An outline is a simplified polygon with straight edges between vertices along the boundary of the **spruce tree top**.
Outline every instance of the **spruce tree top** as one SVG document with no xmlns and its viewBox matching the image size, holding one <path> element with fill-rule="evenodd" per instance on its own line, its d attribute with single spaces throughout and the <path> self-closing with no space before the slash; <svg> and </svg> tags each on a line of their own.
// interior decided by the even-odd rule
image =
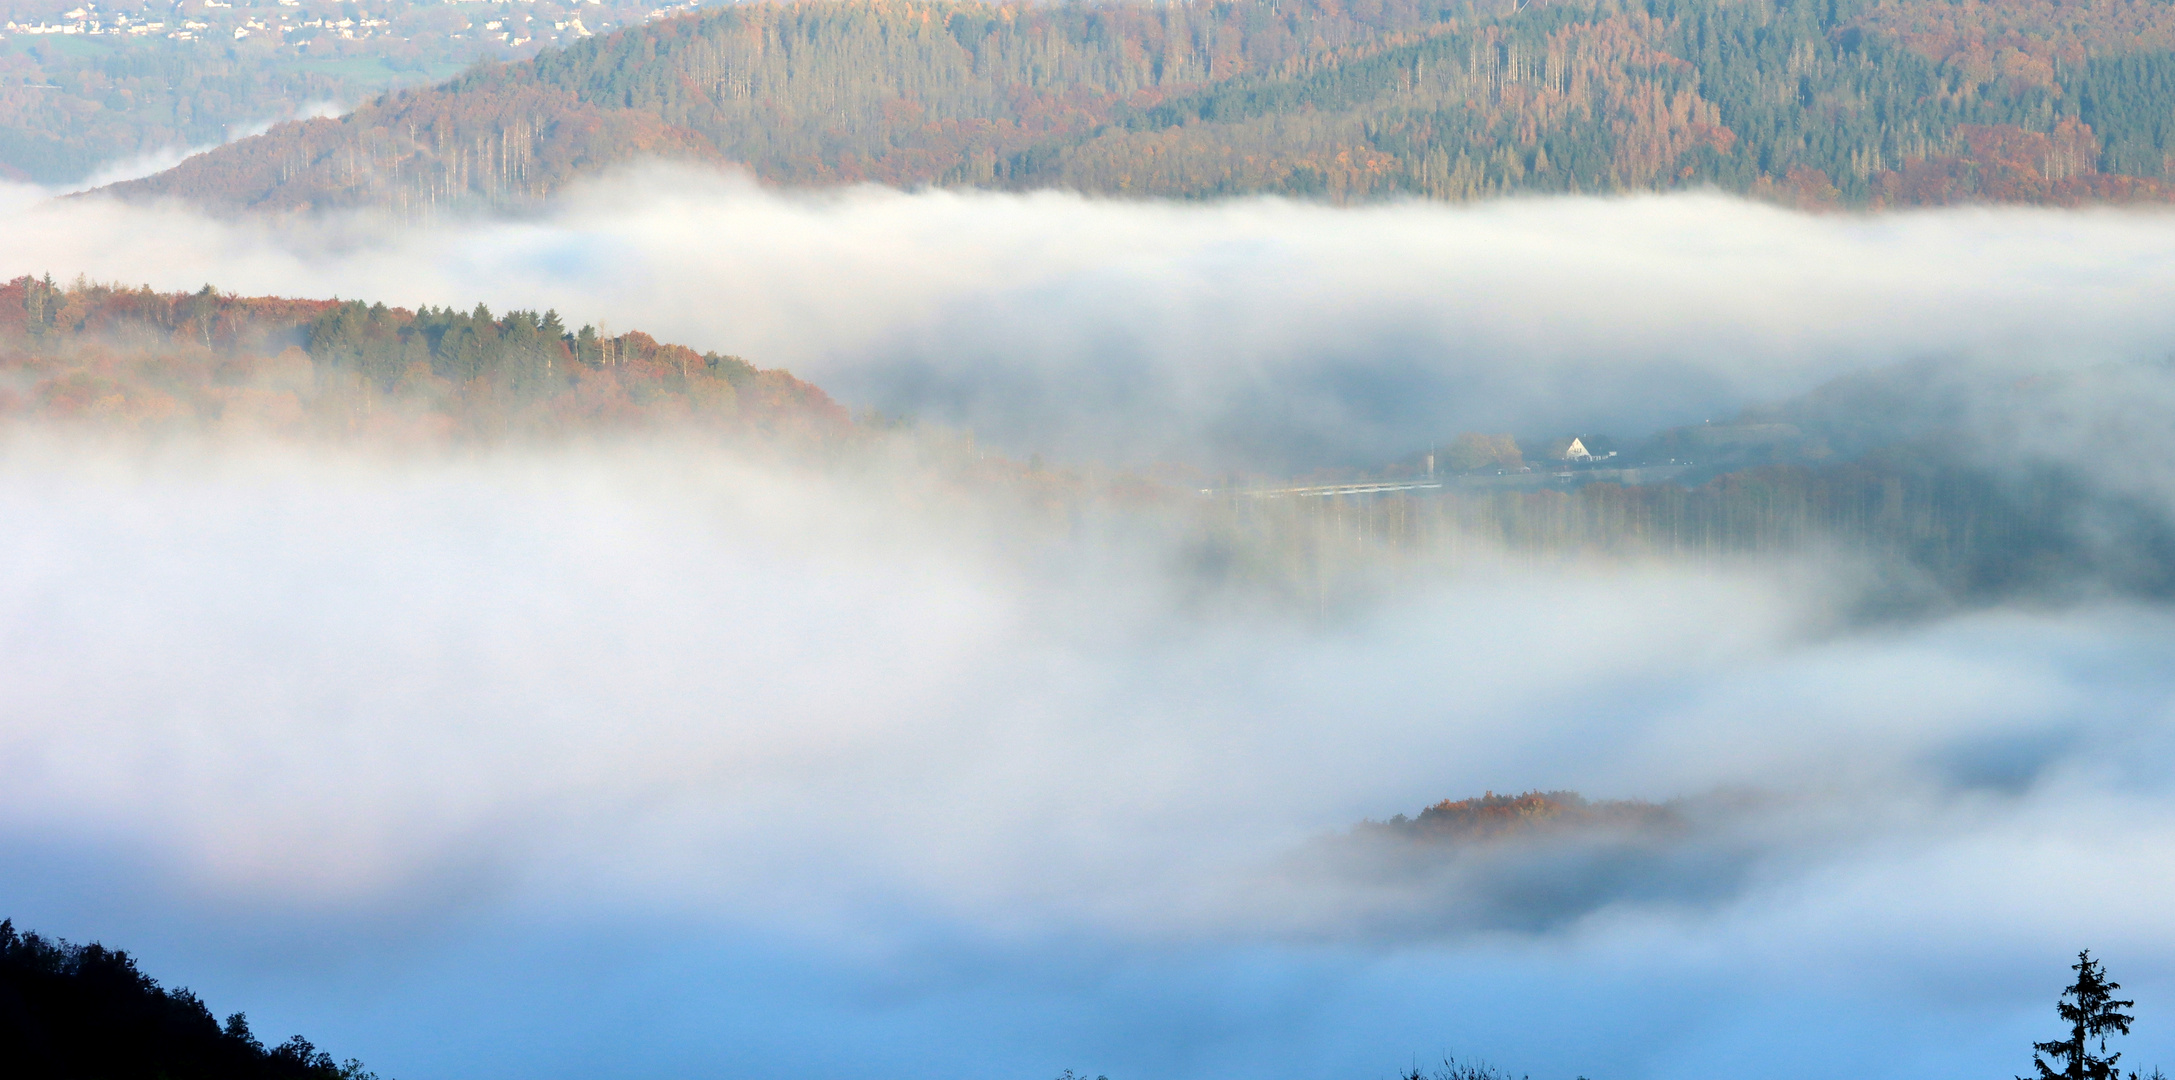
<svg viewBox="0 0 2175 1080">
<path fill-rule="evenodd" d="M 2056 1008 L 2061 1018 L 2072 1026 L 2069 1039 L 2036 1043 L 2034 1060 L 2039 1080 L 2120 1080 L 2116 1065 L 2121 1053 L 2105 1057 L 2107 1032 L 2128 1034 L 2133 1017 L 2119 1010 L 2134 1006 L 2134 1001 L 2112 999 L 2120 985 L 2107 980 L 2099 963 L 2090 958 L 2088 950 L 2080 952 L 2073 968 L 2078 980 L 2065 991 Z M 2042 1058 L 2042 1054 L 2063 1064 L 2059 1071 Z M 2098 1054 L 2092 1053 L 2096 1039 Z"/>
</svg>

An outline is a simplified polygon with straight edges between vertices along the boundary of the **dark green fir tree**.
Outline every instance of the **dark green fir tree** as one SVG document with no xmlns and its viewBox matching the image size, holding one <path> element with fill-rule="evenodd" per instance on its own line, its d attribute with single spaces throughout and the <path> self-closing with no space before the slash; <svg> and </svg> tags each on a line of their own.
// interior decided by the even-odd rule
<svg viewBox="0 0 2175 1080">
<path fill-rule="evenodd" d="M 2040 1080 L 2121 1080 L 2116 1065 L 2122 1054 L 2106 1055 L 2106 1036 L 2110 1032 L 2128 1035 L 2133 1017 L 2119 1010 L 2135 1006 L 2134 1001 L 2113 999 L 2121 985 L 2108 980 L 2100 964 L 2089 957 L 2089 951 L 2081 951 L 2073 970 L 2077 972 L 2076 982 L 2066 990 L 2056 1006 L 2059 1016 L 2072 1027 L 2069 1039 L 2035 1043 L 2034 1063 Z M 2058 1070 L 2045 1059 L 2050 1057 L 2062 1065 Z"/>
</svg>

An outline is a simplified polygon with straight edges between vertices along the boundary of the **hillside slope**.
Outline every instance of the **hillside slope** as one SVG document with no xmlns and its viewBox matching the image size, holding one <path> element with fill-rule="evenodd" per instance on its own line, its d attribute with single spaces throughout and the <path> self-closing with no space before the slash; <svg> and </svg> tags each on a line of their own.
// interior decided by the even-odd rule
<svg viewBox="0 0 2175 1080">
<path fill-rule="evenodd" d="M 596 107 L 563 90 L 526 83 L 484 83 L 464 92 L 438 88 L 392 92 L 344 116 L 287 123 L 229 147 L 191 157 L 168 172 L 113 187 L 120 193 L 171 195 L 213 205 L 275 211 L 375 205 L 415 216 L 470 205 L 512 206 L 536 202 L 574 178 L 622 162 L 648 157 L 718 163 L 723 160 L 699 137 L 641 111 Z"/>
<path fill-rule="evenodd" d="M 391 95 L 345 119 L 285 125 L 114 190 L 129 197 L 171 196 L 229 210 L 373 205 L 422 215 L 449 207 L 530 205 L 578 177 L 648 154 L 741 164 L 776 184 L 967 185 L 1179 197 L 1271 192 L 1349 200 L 1400 195 L 1458 199 L 1521 191 L 1611 192 L 1708 185 L 1811 205 L 1915 205 L 1978 201 L 2069 203 L 2166 199 L 2175 130 L 2175 6 L 2136 0 L 1954 5 L 1942 0 L 1616 0 L 1519 7 L 1434 0 L 1357 3 L 1299 0 L 1012 7 L 937 0 L 809 0 L 707 11 L 546 52 L 529 62 L 482 67 L 434 90 Z"/>
<path fill-rule="evenodd" d="M 130 954 L 95 943 L 78 945 L 16 930 L 11 920 L 0 919 L 0 1065 L 10 1075 L 25 1077 L 98 1077 L 104 1080 L 376 1080 L 352 1057 L 342 1066 L 299 1034 L 269 1050 L 251 1033 L 245 1014 L 234 1013 L 222 1025 L 200 998 L 184 988 L 167 989 L 142 972 Z"/>
<path fill-rule="evenodd" d="M 390 308 L 383 304 L 234 296 L 207 287 L 196 294 L 169 294 L 85 284 L 65 287 L 26 277 L 0 284 L 0 420 L 56 421 L 147 432 L 204 430 L 259 436 L 369 436 L 410 445 L 678 426 L 808 446 L 851 435 L 853 427 L 844 410 L 819 389 L 780 370 L 758 369 L 737 358 L 660 343 L 641 332 L 601 337 L 591 326 L 569 331 L 554 312 Z"/>
<path fill-rule="evenodd" d="M 131 196 L 171 195 L 228 208 L 373 205 L 419 212 L 454 205 L 520 205 L 598 168 L 646 154 L 737 161 L 769 180 L 795 184 L 997 182 L 1009 175 L 1014 158 L 1043 142 L 1085 139 L 1127 104 L 1154 103 L 1170 88 L 1193 88 L 1373 41 L 1388 31 L 1436 25 L 1465 4 L 1454 0 L 1389 0 L 1352 15 L 1332 0 L 1293 3 L 1025 8 L 915 0 L 816 0 L 800 4 L 731 6 L 602 37 L 522 63 L 483 66 L 432 91 L 389 95 L 349 118 L 283 125 L 116 191 Z"/>
</svg>

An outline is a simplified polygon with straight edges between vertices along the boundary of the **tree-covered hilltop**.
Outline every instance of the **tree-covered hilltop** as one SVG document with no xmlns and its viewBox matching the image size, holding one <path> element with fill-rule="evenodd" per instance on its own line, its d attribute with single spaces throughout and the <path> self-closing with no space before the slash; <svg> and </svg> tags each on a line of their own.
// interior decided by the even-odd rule
<svg viewBox="0 0 2175 1080">
<path fill-rule="evenodd" d="M 0 920 L 0 1074 L 30 1078 L 97 1078 L 101 1080 L 377 1080 L 352 1058 L 343 1065 L 299 1035 L 268 1049 L 251 1032 L 244 1014 L 234 1013 L 222 1025 L 202 1000 L 186 989 L 167 989 L 141 971 L 130 954 L 95 943 L 79 945 L 16 930 L 11 920 Z"/>
<path fill-rule="evenodd" d="M 292 123 L 116 190 L 128 196 L 173 195 L 232 210 L 374 205 L 422 216 L 453 207 L 529 205 L 578 178 L 644 155 L 739 163 L 777 184 L 955 185 L 1178 197 L 1279 193 L 1349 200 L 1401 196 L 1460 199 L 1515 192 L 1619 192 L 1709 185 L 1809 205 L 1905 206 L 1977 201 L 2070 203 L 2168 198 L 2175 108 L 2175 8 L 2149 0 L 1966 4 L 1935 0 L 1584 0 L 1535 5 L 1501 0 L 1224 0 L 996 5 L 946 0 L 803 0 L 724 7 L 584 41 L 523 62 L 479 68 L 436 88 L 391 94 L 345 118 Z"/>
<path fill-rule="evenodd" d="M 1668 829 L 1683 825 L 1678 812 L 1670 806 L 1637 800 L 1590 800 L 1574 791 L 1560 790 L 1547 792 L 1531 791 L 1518 795 L 1489 792 L 1477 798 L 1447 799 L 1422 809 L 1415 818 L 1401 813 L 1384 822 L 1365 821 L 1354 831 L 1359 835 L 1455 845 L 1534 839 L 1567 832 L 1621 830 L 1635 831 Z"/>
<path fill-rule="evenodd" d="M 238 297 L 208 287 L 194 294 L 170 294 L 80 283 L 68 288 L 25 276 L 0 286 L 0 418 L 85 421 L 138 430 L 202 428 L 273 434 L 366 435 L 433 440 L 688 425 L 767 438 L 822 442 L 852 429 L 844 411 L 823 392 L 781 370 L 761 370 L 739 358 L 660 343 L 640 332 L 601 337 L 593 327 L 569 329 L 554 312 L 392 308 L 381 304 Z"/>
</svg>

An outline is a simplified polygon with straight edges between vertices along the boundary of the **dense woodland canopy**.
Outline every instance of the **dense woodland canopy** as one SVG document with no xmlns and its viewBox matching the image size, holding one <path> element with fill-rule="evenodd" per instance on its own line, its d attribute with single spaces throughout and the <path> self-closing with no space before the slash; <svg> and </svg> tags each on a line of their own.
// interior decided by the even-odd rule
<svg viewBox="0 0 2175 1080">
<path fill-rule="evenodd" d="M 120 190 L 133 195 L 175 195 L 231 209 L 376 205 L 423 216 L 452 207 L 529 205 L 578 177 L 643 155 L 738 163 L 777 184 L 939 184 L 1181 197 L 1267 192 L 1350 200 L 1407 195 L 1458 200 L 1508 192 L 1613 192 L 1709 185 L 1813 206 L 2158 200 L 2168 197 L 2175 105 L 2175 7 L 2157 0 L 1987 2 L 1940 0 L 1357 0 L 1264 0 L 1028 5 L 912 0 L 806 0 L 722 7 L 546 51 L 528 62 L 481 66 L 439 87 L 395 92 L 346 118 L 290 124 Z"/>
<path fill-rule="evenodd" d="M 79 283 L 68 288 L 24 276 L 0 286 L 0 417 L 86 422 L 138 431 L 210 429 L 259 434 L 346 435 L 443 440 L 681 425 L 808 443 L 837 438 L 852 428 L 844 411 L 822 391 L 780 370 L 761 370 L 738 358 L 660 343 L 640 332 L 601 337 L 593 327 L 568 329 L 554 312 L 390 308 L 381 304 L 236 297 L 208 287 L 192 295 Z"/>
</svg>

